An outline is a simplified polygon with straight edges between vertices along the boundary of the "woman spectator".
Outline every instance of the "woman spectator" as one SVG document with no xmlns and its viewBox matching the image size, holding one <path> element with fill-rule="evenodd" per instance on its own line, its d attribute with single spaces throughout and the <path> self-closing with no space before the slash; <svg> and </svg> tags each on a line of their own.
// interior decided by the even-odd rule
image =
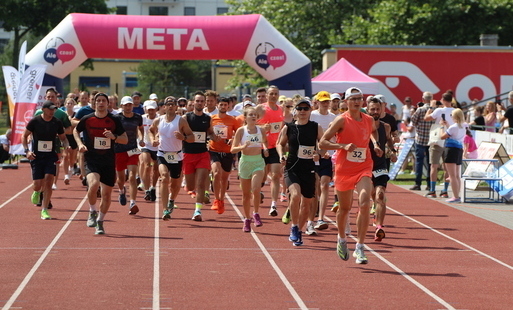
<svg viewBox="0 0 513 310">
<path fill-rule="evenodd" d="M 466 159 L 477 159 L 478 157 L 477 146 L 475 141 L 470 130 L 467 127 L 466 132 L 466 134 L 463 141 L 463 158 Z"/>
<path fill-rule="evenodd" d="M 479 130 L 483 131 L 484 129 L 485 124 L 485 120 L 483 116 L 484 111 L 484 107 L 483 106 L 479 106 L 475 108 L 474 113 L 475 117 L 473 121 L 469 124 L 471 124 L 471 129 L 474 130 Z"/>
<path fill-rule="evenodd" d="M 445 140 L 444 160 L 446 169 L 449 176 L 451 188 L 453 193 L 453 197 L 446 200 L 446 202 L 453 203 L 457 203 L 461 202 L 460 196 L 459 196 L 461 180 L 460 175 L 460 171 L 463 155 L 463 142 L 465 137 L 468 124 L 464 122 L 464 115 L 461 109 L 456 109 L 452 111 L 451 116 L 454 122 L 442 135 L 441 138 Z M 445 128 L 448 124 L 447 121 L 443 121 Z"/>
<path fill-rule="evenodd" d="M 485 107 L 484 113 L 485 123 L 486 128 L 485 131 L 492 132 L 496 132 L 496 127 L 495 129 L 497 118 L 496 114 L 497 110 L 495 102 L 491 101 L 488 101 Z"/>
</svg>

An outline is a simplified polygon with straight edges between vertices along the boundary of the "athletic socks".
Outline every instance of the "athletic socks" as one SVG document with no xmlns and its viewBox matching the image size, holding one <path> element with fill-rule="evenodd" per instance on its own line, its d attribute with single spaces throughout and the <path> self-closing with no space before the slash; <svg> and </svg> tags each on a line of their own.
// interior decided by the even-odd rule
<svg viewBox="0 0 513 310">
<path fill-rule="evenodd" d="M 104 218 L 106 214 L 101 212 L 100 210 L 97 221 L 104 221 Z"/>
<path fill-rule="evenodd" d="M 201 210 L 203 205 L 202 203 L 195 203 L 195 206 L 196 210 Z"/>
<path fill-rule="evenodd" d="M 448 189 L 450 182 L 444 182 L 444 192 L 447 192 L 448 190 Z"/>
<path fill-rule="evenodd" d="M 89 207 L 90 212 L 95 211 L 97 211 L 96 206 L 95 204 L 91 205 Z"/>
<path fill-rule="evenodd" d="M 431 181 L 430 184 L 430 191 L 434 192 L 435 190 L 436 192 L 436 180 L 435 182 Z"/>
</svg>

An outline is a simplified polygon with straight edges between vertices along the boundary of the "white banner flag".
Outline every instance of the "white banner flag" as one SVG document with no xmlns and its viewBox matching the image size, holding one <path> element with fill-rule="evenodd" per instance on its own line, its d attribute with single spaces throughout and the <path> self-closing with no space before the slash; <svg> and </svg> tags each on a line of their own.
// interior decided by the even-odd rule
<svg viewBox="0 0 513 310">
<path fill-rule="evenodd" d="M 33 65 L 26 70 L 22 77 L 15 106 L 14 117 L 14 121 L 12 124 L 12 142 L 10 150 L 10 154 L 25 154 L 22 143 L 22 136 L 25 130 L 27 124 L 32 118 L 37 104 L 40 91 L 46 69 L 46 65 Z"/>
<path fill-rule="evenodd" d="M 2 66 L 3 73 L 8 97 L 8 102 L 9 112 L 11 124 L 12 124 L 13 120 L 15 104 L 19 90 L 20 78 L 18 71 L 14 67 L 10 66 Z"/>
<path fill-rule="evenodd" d="M 20 49 L 18 64 L 18 71 L 21 79 L 22 75 L 23 76 L 25 69 L 25 59 L 27 47 L 27 41 L 24 41 Z"/>
</svg>

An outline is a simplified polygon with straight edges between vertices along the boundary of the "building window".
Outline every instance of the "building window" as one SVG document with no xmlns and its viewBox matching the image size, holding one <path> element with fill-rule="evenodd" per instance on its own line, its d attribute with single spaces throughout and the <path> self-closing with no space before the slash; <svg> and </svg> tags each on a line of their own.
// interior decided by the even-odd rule
<svg viewBox="0 0 513 310">
<path fill-rule="evenodd" d="M 81 89 L 90 88 L 106 88 L 110 87 L 110 77 L 98 77 L 80 76 L 79 79 L 79 85 Z"/>
<path fill-rule="evenodd" d="M 138 82 L 137 77 L 125 77 L 125 87 L 128 88 L 133 88 L 138 86 Z"/>
<path fill-rule="evenodd" d="M 196 11 L 195 7 L 184 7 L 184 15 L 187 16 L 194 16 L 196 15 Z"/>
<path fill-rule="evenodd" d="M 217 15 L 223 15 L 229 12 L 227 11 L 229 10 L 228 7 L 218 7 L 217 10 Z"/>
<path fill-rule="evenodd" d="M 117 6 L 116 9 L 116 15 L 127 15 L 127 6 Z"/>
<path fill-rule="evenodd" d="M 149 15 L 154 15 L 167 16 L 168 14 L 168 7 L 164 7 L 153 6 L 149 7 Z"/>
</svg>

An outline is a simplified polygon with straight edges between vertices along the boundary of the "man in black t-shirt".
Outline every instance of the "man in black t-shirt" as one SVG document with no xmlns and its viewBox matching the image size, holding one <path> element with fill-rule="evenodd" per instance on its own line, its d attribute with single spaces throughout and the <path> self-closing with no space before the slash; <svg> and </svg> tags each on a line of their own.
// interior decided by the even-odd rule
<svg viewBox="0 0 513 310">
<path fill-rule="evenodd" d="M 97 93 L 93 99 L 96 106 L 95 112 L 87 115 L 80 119 L 74 131 L 74 135 L 78 145 L 78 151 L 84 153 L 85 167 L 85 175 L 87 179 L 88 189 L 88 199 L 90 210 L 87 227 L 96 227 L 96 234 L 106 234 L 103 226 L 104 218 L 110 207 L 111 199 L 111 192 L 116 180 L 115 161 L 114 144 L 125 144 L 129 141 L 127 135 L 119 119 L 108 112 L 109 99 L 106 93 Z M 97 198 L 97 191 L 101 186 L 101 194 L 100 211 L 98 215 L 96 206 Z M 80 138 L 80 132 L 84 133 L 84 137 L 83 142 Z"/>
<path fill-rule="evenodd" d="M 52 219 L 47 211 L 52 193 L 52 186 L 57 168 L 56 163 L 59 159 L 55 149 L 55 139 L 58 135 L 65 149 L 68 145 L 64 129 L 63 123 L 58 119 L 53 116 L 57 107 L 52 101 L 45 101 L 42 107 L 43 113 L 30 120 L 23 135 L 22 142 L 25 150 L 26 156 L 31 162 L 33 185 L 34 191 L 31 197 L 32 203 L 37 204 L 40 199 L 40 195 L 44 192 L 42 204 L 41 219 L 45 220 Z M 29 137 L 32 136 L 31 147 L 29 149 Z"/>
</svg>

